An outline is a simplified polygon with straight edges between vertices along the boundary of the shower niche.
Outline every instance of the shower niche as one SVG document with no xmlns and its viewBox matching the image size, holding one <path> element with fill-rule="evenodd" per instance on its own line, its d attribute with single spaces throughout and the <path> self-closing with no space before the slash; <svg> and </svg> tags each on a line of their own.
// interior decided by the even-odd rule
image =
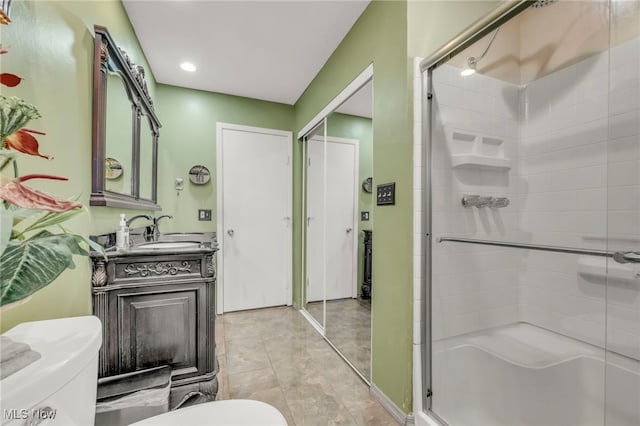
<svg viewBox="0 0 640 426">
<path fill-rule="evenodd" d="M 511 159 L 505 156 L 505 140 L 504 138 L 474 133 L 468 131 L 452 130 L 450 133 L 449 143 L 452 152 L 451 156 L 452 168 L 472 168 L 498 171 L 511 169 Z"/>
</svg>

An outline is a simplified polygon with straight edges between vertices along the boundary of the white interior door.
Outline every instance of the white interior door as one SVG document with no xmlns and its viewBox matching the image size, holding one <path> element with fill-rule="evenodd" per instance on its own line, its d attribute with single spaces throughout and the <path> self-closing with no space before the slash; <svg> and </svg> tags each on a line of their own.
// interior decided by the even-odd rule
<svg viewBox="0 0 640 426">
<path fill-rule="evenodd" d="M 225 312 L 291 304 L 291 246 L 292 242 L 291 225 L 292 185 L 291 146 L 292 134 L 288 132 L 218 123 L 217 154 L 218 180 L 218 240 L 221 244 L 218 260 L 218 312 Z"/>
<path fill-rule="evenodd" d="M 306 297 L 307 302 L 314 302 L 324 300 L 324 280 L 323 269 L 324 258 L 323 254 L 324 242 L 324 157 L 324 137 L 315 139 L 310 139 L 307 143 L 307 219 L 307 286 Z"/>
<path fill-rule="evenodd" d="M 356 193 L 358 162 L 358 145 L 356 140 L 327 137 L 326 157 L 326 200 L 323 199 L 322 183 L 324 178 L 322 175 L 325 151 L 321 140 L 310 139 L 308 145 L 310 162 L 308 166 L 308 208 L 310 220 L 308 220 L 308 259 L 307 266 L 309 282 L 321 279 L 323 266 L 321 253 L 322 241 L 321 231 L 326 231 L 326 263 L 325 267 L 326 281 L 325 298 L 329 300 L 353 297 L 357 297 L 357 267 L 357 208 Z M 318 292 L 323 286 L 309 286 L 308 301 L 321 300 L 324 296 Z M 323 230 L 322 223 L 327 227 Z"/>
</svg>

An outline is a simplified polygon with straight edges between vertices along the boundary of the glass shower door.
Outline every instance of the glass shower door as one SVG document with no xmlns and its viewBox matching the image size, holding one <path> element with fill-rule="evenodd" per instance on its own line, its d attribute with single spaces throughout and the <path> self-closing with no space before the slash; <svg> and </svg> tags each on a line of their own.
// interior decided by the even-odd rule
<svg viewBox="0 0 640 426">
<path fill-rule="evenodd" d="M 612 1 L 611 6 L 611 26 L 609 110 L 608 171 L 607 190 L 608 240 L 609 250 L 617 254 L 608 261 L 607 278 L 606 381 L 606 425 L 640 425 L 640 1 Z"/>
<path fill-rule="evenodd" d="M 610 5 L 608 1 L 570 2 L 557 1 L 526 10 L 431 71 L 431 238 L 431 412 L 449 425 L 602 425 L 617 402 L 609 401 L 610 380 L 605 375 L 606 359 L 610 359 L 611 279 L 608 251 L 612 243 L 610 176 L 618 171 L 610 162 L 610 135 L 614 94 L 610 92 Z M 626 216 L 623 234 L 638 231 L 638 210 Z M 638 110 L 621 128 L 638 130 Z M 640 199 L 637 191 L 624 202 Z M 639 314 L 629 310 L 626 317 Z M 467 72 L 472 63 L 475 73 Z"/>
</svg>

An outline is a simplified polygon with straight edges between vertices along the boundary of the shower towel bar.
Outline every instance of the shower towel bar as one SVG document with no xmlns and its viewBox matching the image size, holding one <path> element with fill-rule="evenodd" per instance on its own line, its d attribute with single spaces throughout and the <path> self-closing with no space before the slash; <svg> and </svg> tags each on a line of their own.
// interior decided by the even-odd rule
<svg viewBox="0 0 640 426">
<path fill-rule="evenodd" d="M 572 254 L 598 256 L 605 257 L 613 257 L 617 253 L 603 250 L 582 249 L 578 248 L 563 247 L 529 244 L 510 242 L 493 241 L 473 239 L 446 237 L 439 237 L 436 242 L 456 242 L 505 247 L 526 249 L 555 252 Z"/>
</svg>

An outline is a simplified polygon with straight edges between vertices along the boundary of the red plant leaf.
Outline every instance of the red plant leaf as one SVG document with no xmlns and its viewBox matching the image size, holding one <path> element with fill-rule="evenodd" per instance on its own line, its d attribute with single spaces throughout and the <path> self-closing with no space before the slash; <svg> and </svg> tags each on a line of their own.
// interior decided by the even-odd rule
<svg viewBox="0 0 640 426">
<path fill-rule="evenodd" d="M 22 208 L 36 209 L 45 210 L 53 212 L 63 212 L 77 208 L 82 208 L 82 203 L 75 201 L 60 200 L 42 192 L 25 186 L 21 182 L 31 179 L 42 178 L 56 180 L 67 180 L 67 178 L 40 174 L 27 175 L 10 181 L 0 186 L 0 198 L 10 203 Z"/>
<path fill-rule="evenodd" d="M 53 180 L 68 181 L 68 178 L 64 177 L 51 175 L 41 174 L 31 174 L 27 175 L 21 176 L 15 179 L 15 181 L 22 183 L 28 180 L 35 179 L 46 179 Z"/>
<path fill-rule="evenodd" d="M 5 146 L 10 149 L 13 149 L 20 152 L 48 159 L 52 159 L 50 156 L 44 155 L 39 152 L 39 145 L 37 140 L 29 133 L 34 133 L 44 135 L 44 133 L 29 129 L 23 128 L 4 138 L 4 142 Z"/>
<path fill-rule="evenodd" d="M 15 87 L 21 82 L 22 78 L 14 74 L 8 73 L 1 73 L 0 76 L 0 83 L 6 86 L 11 87 Z"/>
</svg>

